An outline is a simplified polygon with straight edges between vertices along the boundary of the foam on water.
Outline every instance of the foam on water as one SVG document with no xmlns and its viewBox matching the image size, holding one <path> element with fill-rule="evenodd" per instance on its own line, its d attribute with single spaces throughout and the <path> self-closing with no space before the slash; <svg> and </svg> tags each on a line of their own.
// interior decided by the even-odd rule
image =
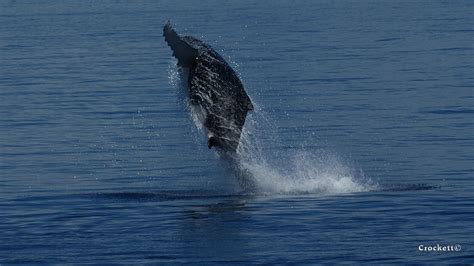
<svg viewBox="0 0 474 266">
<path fill-rule="evenodd" d="M 289 150 L 280 148 L 281 140 L 272 132 L 277 132 L 277 126 L 254 100 L 253 102 L 255 110 L 248 115 L 245 126 L 242 132 L 241 140 L 237 154 L 231 158 L 232 167 L 244 190 L 258 193 L 283 194 L 326 194 L 349 193 L 368 191 L 376 189 L 377 185 L 369 179 L 365 177 L 362 171 L 358 170 L 349 163 L 336 154 L 321 149 L 315 150 L 302 147 Z M 202 133 L 207 133 L 202 124 L 202 114 L 195 108 L 190 107 L 186 102 L 186 71 L 176 69 L 171 64 L 169 70 L 170 83 L 177 91 L 179 102 L 185 103 L 185 108 L 190 112 L 190 116 L 196 127 Z M 260 138 L 264 136 L 271 141 L 264 142 Z"/>
</svg>

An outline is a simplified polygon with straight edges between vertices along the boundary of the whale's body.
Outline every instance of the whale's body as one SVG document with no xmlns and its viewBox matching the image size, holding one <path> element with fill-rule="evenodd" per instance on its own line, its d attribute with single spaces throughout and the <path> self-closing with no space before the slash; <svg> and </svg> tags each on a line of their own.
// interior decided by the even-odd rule
<svg viewBox="0 0 474 266">
<path fill-rule="evenodd" d="M 242 130 L 248 112 L 253 110 L 253 105 L 242 84 L 239 78 L 235 72 L 217 52 L 208 45 L 200 40 L 190 36 L 180 37 L 172 28 L 169 22 L 164 27 L 164 34 L 165 40 L 171 48 L 174 56 L 178 59 L 178 66 L 189 69 L 188 84 L 188 98 L 190 106 L 194 109 L 199 111 L 202 121 L 203 126 L 208 130 L 208 147 L 217 147 L 227 152 L 235 152 L 238 147 Z"/>
</svg>

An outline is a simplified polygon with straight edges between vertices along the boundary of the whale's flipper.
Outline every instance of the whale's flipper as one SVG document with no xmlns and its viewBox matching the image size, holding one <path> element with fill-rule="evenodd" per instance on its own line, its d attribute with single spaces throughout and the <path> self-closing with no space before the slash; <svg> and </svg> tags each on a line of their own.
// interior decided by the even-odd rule
<svg viewBox="0 0 474 266">
<path fill-rule="evenodd" d="M 246 118 L 248 112 L 254 109 L 253 105 L 243 86 L 237 74 L 217 52 L 212 47 L 198 39 L 190 36 L 186 36 L 180 37 L 172 28 L 169 22 L 164 27 L 163 34 L 166 41 L 173 51 L 173 55 L 178 59 L 178 65 L 184 68 L 189 68 L 188 84 L 188 90 L 189 104 L 202 112 L 204 118 L 202 122 L 204 127 L 209 131 L 208 148 L 217 147 L 224 151 L 234 153 L 238 147 L 242 131 Z"/>
<path fill-rule="evenodd" d="M 165 38 L 165 40 L 171 48 L 173 52 L 173 56 L 175 56 L 178 60 L 178 65 L 185 67 L 190 67 L 193 61 L 198 55 L 198 51 L 180 38 L 176 32 L 173 29 L 169 21 L 168 21 L 164 27 L 163 31 L 163 35 Z"/>
</svg>

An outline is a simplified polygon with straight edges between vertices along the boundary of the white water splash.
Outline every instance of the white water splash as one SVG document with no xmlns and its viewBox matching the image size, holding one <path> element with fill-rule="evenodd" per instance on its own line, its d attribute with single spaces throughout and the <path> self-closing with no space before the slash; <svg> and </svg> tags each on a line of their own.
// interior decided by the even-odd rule
<svg viewBox="0 0 474 266">
<path fill-rule="evenodd" d="M 315 154 L 299 151 L 299 152 L 272 162 L 262 158 L 249 158 L 245 156 L 239 158 L 238 163 L 240 168 L 250 172 L 257 191 L 265 193 L 296 194 L 326 194 L 347 193 L 360 192 L 370 190 L 372 185 L 361 181 L 356 178 L 355 171 L 345 165 L 334 156 L 327 154 L 323 151 Z"/>
<path fill-rule="evenodd" d="M 353 164 L 335 153 L 323 149 L 307 148 L 309 146 L 314 147 L 314 144 L 288 148 L 278 135 L 277 127 L 260 108 L 257 104 L 255 110 L 247 119 L 241 140 L 236 161 L 237 167 L 251 179 L 255 191 L 263 193 L 296 194 L 331 194 L 360 192 L 372 190 L 377 186 L 369 178 L 365 177 L 363 171 L 352 166 Z"/>
</svg>

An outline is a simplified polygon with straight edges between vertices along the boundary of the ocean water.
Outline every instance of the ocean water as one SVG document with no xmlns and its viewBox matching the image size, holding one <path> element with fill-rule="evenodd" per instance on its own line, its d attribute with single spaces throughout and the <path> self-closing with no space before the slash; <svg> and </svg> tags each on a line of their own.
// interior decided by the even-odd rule
<svg viewBox="0 0 474 266">
<path fill-rule="evenodd" d="M 463 263 L 474 263 L 473 145 L 474 83 L 474 2 L 468 1 L 125 1 L 0 1 L 0 263 L 125 263 L 271 263 Z M 256 107 L 247 120 L 236 164 L 231 164 L 207 148 L 206 140 L 182 102 L 183 79 L 162 36 L 162 26 L 169 19 L 180 34 L 200 37 L 220 52 L 237 71 Z M 251 190 L 241 185 L 237 179 L 242 173 L 252 178 Z M 453 251 L 432 251 L 437 244 Z"/>
</svg>

